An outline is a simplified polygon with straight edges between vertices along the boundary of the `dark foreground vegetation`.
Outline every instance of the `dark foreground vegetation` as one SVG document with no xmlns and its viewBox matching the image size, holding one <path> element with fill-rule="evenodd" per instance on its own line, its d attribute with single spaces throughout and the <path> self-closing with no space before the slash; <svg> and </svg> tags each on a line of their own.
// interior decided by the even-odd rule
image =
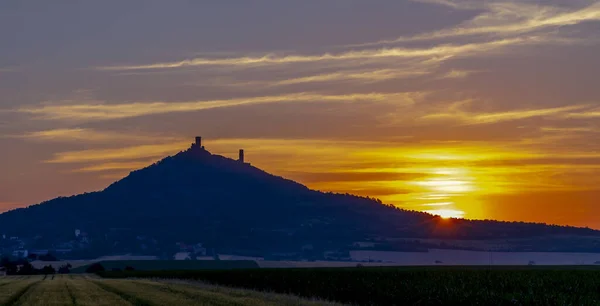
<svg viewBox="0 0 600 306">
<path fill-rule="evenodd" d="M 315 297 L 327 300 L 358 305 L 483 305 L 600 305 L 600 269 L 596 267 L 581 267 L 567 267 L 514 267 L 494 268 L 444 267 L 426 268 L 422 267 L 408 268 L 331 268 L 309 269 L 265 269 L 218 271 L 107 271 L 98 273 L 101 277 L 112 278 L 140 277 L 145 278 L 170 278 L 202 281 L 220 285 L 291 294 L 307 297 Z"/>
</svg>

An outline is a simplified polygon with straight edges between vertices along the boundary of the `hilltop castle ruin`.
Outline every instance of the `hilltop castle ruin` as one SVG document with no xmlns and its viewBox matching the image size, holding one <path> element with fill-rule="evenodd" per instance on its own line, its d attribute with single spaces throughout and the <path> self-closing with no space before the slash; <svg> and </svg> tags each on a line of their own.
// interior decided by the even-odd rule
<svg viewBox="0 0 600 306">
<path fill-rule="evenodd" d="M 194 149 L 198 149 L 206 151 L 205 147 L 202 144 L 202 137 L 200 136 L 196 136 L 195 138 L 195 142 L 193 143 L 191 148 Z M 239 149 L 238 158 L 238 162 L 242 163 L 243 164 L 250 164 L 245 162 L 244 149 Z"/>
</svg>

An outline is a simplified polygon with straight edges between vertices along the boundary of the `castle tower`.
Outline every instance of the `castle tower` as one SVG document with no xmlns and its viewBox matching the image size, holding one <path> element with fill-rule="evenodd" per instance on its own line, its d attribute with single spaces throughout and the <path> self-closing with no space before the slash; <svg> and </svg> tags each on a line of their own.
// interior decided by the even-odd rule
<svg viewBox="0 0 600 306">
<path fill-rule="evenodd" d="M 239 157 L 238 161 L 242 163 L 244 163 L 244 151 L 245 150 L 241 149 L 239 151 Z"/>
<path fill-rule="evenodd" d="M 202 138 L 200 136 L 196 136 L 198 137 L 195 137 L 195 145 L 200 148 L 202 147 Z"/>
</svg>

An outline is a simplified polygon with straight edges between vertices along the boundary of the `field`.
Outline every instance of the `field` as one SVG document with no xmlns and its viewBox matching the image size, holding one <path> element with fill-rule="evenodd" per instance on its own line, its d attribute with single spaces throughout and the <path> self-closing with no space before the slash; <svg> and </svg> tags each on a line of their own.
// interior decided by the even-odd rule
<svg viewBox="0 0 600 306">
<path fill-rule="evenodd" d="M 517 267 L 495 267 L 491 268 L 472 266 L 474 267 L 435 267 L 337 268 L 265 269 L 218 271 L 149 271 L 109 272 L 101 273 L 103 277 L 121 278 L 134 277 L 138 278 L 183 279 L 199 281 L 226 286 L 320 298 L 326 300 L 357 305 L 549 305 L 600 305 L 600 268 L 594 266 L 536 267 L 521 266 Z"/>
<path fill-rule="evenodd" d="M 172 281 L 106 279 L 82 275 L 51 275 L 41 276 L 0 277 L 0 305 L 104 305 L 109 306 L 132 305 L 274 305 L 331 305 L 322 301 L 312 301 L 291 296 L 263 293 L 246 290 L 217 287 L 193 282 Z"/>
<path fill-rule="evenodd" d="M 546 267 L 542 266 L 496 267 L 471 266 L 467 267 L 384 267 L 270 269 L 151 271 L 107 271 L 95 275 L 85 274 L 25 276 L 10 276 L 0 277 L 0 305 L 335 305 L 327 301 L 355 305 L 600 305 L 600 267 L 588 266 Z"/>
</svg>

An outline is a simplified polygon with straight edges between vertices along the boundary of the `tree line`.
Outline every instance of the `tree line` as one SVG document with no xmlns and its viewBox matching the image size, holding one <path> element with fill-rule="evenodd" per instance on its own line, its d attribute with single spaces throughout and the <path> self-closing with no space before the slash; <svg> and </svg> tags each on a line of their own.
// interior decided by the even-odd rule
<svg viewBox="0 0 600 306">
<path fill-rule="evenodd" d="M 72 266 L 68 263 L 59 267 L 58 271 L 52 265 L 47 265 L 39 269 L 35 268 L 28 260 L 24 259 L 11 260 L 11 259 L 7 257 L 3 257 L 0 261 L 0 268 L 4 269 L 7 275 L 37 275 L 62 274 L 69 274 Z"/>
</svg>

